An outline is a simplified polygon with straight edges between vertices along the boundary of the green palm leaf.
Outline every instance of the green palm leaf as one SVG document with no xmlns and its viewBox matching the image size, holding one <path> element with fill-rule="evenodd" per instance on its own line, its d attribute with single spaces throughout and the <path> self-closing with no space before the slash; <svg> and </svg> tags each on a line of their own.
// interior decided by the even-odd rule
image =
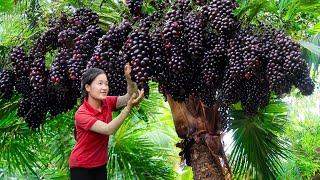
<svg viewBox="0 0 320 180">
<path fill-rule="evenodd" d="M 20 96 L 16 95 L 15 95 L 9 100 L 10 101 L 6 100 L 0 98 L 0 105 L 1 103 L 0 110 L 0 119 L 4 119 L 10 114 L 18 108 Z"/>
<path fill-rule="evenodd" d="M 100 25 L 107 30 L 108 28 L 114 24 L 118 24 L 122 19 L 121 14 L 123 14 L 125 10 L 125 8 L 124 4 L 116 0 L 106 0 L 96 1 L 98 0 L 92 1 L 87 0 L 83 1 L 78 1 L 72 0 L 74 1 L 69 0 L 65 0 L 61 3 L 59 3 L 59 6 L 66 7 L 64 6 L 70 5 L 77 8 L 82 7 L 86 7 L 91 9 L 98 13 Z"/>
<path fill-rule="evenodd" d="M 300 45 L 307 49 L 311 52 L 319 56 L 320 56 L 320 46 L 317 45 L 312 43 L 313 42 L 309 42 L 301 40 L 299 41 Z"/>
<path fill-rule="evenodd" d="M 0 121 L 0 135 L 1 133 L 0 142 L 0 167 L 6 168 L 9 172 L 13 172 L 17 170 L 22 174 L 28 174 L 28 172 L 35 174 L 36 169 L 41 167 L 42 161 L 36 156 L 34 150 L 37 144 L 41 144 L 39 138 L 34 138 L 37 136 L 37 132 L 32 132 L 26 125 L 26 124 L 16 117 L 15 111 L 10 113 L 10 114 Z"/>
<path fill-rule="evenodd" d="M 48 162 L 52 162 L 49 164 L 53 164 L 58 170 L 68 172 L 68 160 L 74 145 L 75 141 L 73 134 L 74 126 L 74 115 L 77 108 L 73 109 L 73 110 L 63 114 L 61 114 L 53 118 L 47 118 L 45 125 L 42 131 L 43 131 L 46 140 L 50 139 L 50 141 L 45 144 L 46 149 L 43 153 L 51 154 L 48 158 Z"/>
<path fill-rule="evenodd" d="M 320 32 L 320 22 L 319 22 L 317 23 L 313 26 L 313 27 L 308 30 L 308 33 L 313 34 L 319 34 Z"/>
<path fill-rule="evenodd" d="M 239 110 L 232 111 L 233 120 L 231 128 L 233 132 L 233 138 L 234 140 L 230 160 L 231 164 L 234 168 L 235 177 L 242 178 L 249 175 L 252 177 L 260 179 L 274 179 L 281 171 L 281 159 L 287 157 L 288 153 L 287 150 L 287 144 L 284 139 L 280 138 L 279 135 L 284 132 L 284 125 L 286 121 L 286 107 L 283 102 L 276 100 L 272 100 L 270 104 L 264 109 L 260 110 L 259 114 L 253 117 L 246 116 L 243 111 Z"/>
<path fill-rule="evenodd" d="M 178 153 L 174 145 L 178 142 L 178 138 L 174 130 L 172 120 L 168 116 L 159 114 L 147 119 L 147 123 L 145 118 L 150 116 L 144 116 L 136 109 L 111 139 L 109 150 L 108 174 L 110 179 L 172 179 L 175 175 L 173 166 L 178 159 Z M 150 98 L 141 103 L 140 109 L 143 109 L 144 114 L 150 114 L 155 111 L 165 111 L 170 112 L 167 107 L 161 107 L 162 100 L 160 93 L 154 93 L 155 89 L 151 88 Z M 158 103 L 158 107 L 154 105 Z M 168 125 L 170 121 L 172 123 Z"/>
<path fill-rule="evenodd" d="M 305 41 L 299 41 L 302 46 L 304 47 L 302 53 L 303 56 L 311 66 L 313 71 L 311 72 L 314 79 L 318 73 L 319 66 L 320 62 L 320 33 L 318 34 L 313 36 L 309 38 Z"/>
<path fill-rule="evenodd" d="M 250 1 L 246 0 L 238 0 L 239 7 L 234 11 L 235 15 L 241 19 L 254 24 L 260 22 L 267 24 L 271 24 L 272 26 L 283 30 L 295 37 L 305 37 L 307 32 L 313 34 L 317 33 L 317 26 L 315 26 L 320 20 L 319 12 L 320 2 L 316 0 L 312 1 L 290 0 L 265 0 L 261 1 L 255 0 Z M 315 27 L 311 29 L 310 27 Z"/>
</svg>

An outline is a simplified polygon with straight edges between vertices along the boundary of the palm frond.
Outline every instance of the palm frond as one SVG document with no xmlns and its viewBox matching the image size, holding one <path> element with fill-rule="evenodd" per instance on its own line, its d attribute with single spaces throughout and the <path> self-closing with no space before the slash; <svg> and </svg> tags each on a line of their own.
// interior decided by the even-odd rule
<svg viewBox="0 0 320 180">
<path fill-rule="evenodd" d="M 61 114 L 53 118 L 47 118 L 43 130 L 45 134 L 45 138 L 51 140 L 45 144 L 46 149 L 47 150 L 43 152 L 50 154 L 49 159 L 50 164 L 54 164 L 54 167 L 58 170 L 66 172 L 68 171 L 68 160 L 74 145 L 75 141 L 73 134 L 74 126 L 74 116 L 76 108 L 66 113 Z"/>
<path fill-rule="evenodd" d="M 107 29 L 114 24 L 119 24 L 122 20 L 121 14 L 123 14 L 125 8 L 124 4 L 116 0 L 111 0 L 103 1 L 105 0 L 100 1 L 96 0 L 94 1 L 83 1 L 81 6 L 84 7 L 90 8 L 91 9 L 98 13 L 99 17 L 100 24 L 103 28 Z"/>
<path fill-rule="evenodd" d="M 68 159 L 74 142 L 72 133 L 73 131 L 73 121 L 74 111 L 71 111 L 66 114 L 62 114 L 54 118 L 47 117 L 44 126 L 40 131 L 34 131 L 28 128 L 25 122 L 16 116 L 17 106 L 17 99 L 20 96 L 16 96 L 7 102 L 2 102 L 0 108 L 1 119 L 0 124 L 0 167 L 6 169 L 6 175 L 11 174 L 15 172 L 15 176 L 19 176 L 19 174 L 23 176 L 37 177 L 38 180 L 40 175 L 47 176 L 44 172 L 53 168 L 57 171 L 63 172 L 67 175 L 68 165 Z"/>
<path fill-rule="evenodd" d="M 15 172 L 17 170 L 22 174 L 27 174 L 29 172 L 36 174 L 35 170 L 41 167 L 42 163 L 38 156 L 35 156 L 34 148 L 41 142 L 39 138 L 35 138 L 38 133 L 31 130 L 26 126 L 26 124 L 16 117 L 15 111 L 10 113 L 10 114 L 0 121 L 0 131 L 1 135 L 0 140 L 0 144 L 1 148 L 0 153 L 0 166 L 6 168 L 9 173 Z"/>
<path fill-rule="evenodd" d="M 301 43 L 300 41 L 300 44 L 304 47 L 302 50 L 302 54 L 303 58 L 307 61 L 309 65 L 312 69 L 311 74 L 312 72 L 312 77 L 314 78 L 317 76 L 320 63 L 320 33 L 318 34 L 313 36 L 309 38 L 305 41 Z"/>
<path fill-rule="evenodd" d="M 174 165 L 178 159 L 178 152 L 174 145 L 178 142 L 178 138 L 174 129 L 172 120 L 166 116 L 162 117 L 162 114 L 154 114 L 152 118 L 144 119 L 150 116 L 141 116 L 139 112 L 135 111 L 131 115 L 111 139 L 109 150 L 108 174 L 110 179 L 171 179 L 175 176 Z M 160 110 L 162 100 L 160 94 L 155 92 L 153 87 L 150 94 L 149 100 L 144 100 L 139 108 L 146 112 L 144 113 L 149 113 Z M 168 108 L 163 107 L 162 111 L 169 111 Z M 169 121 L 171 121 L 171 125 L 168 125 Z M 152 100 L 156 97 L 157 100 Z"/>
<path fill-rule="evenodd" d="M 266 24 L 270 24 L 274 27 L 281 29 L 287 32 L 294 37 L 305 37 L 308 32 L 313 32 L 317 30 L 317 28 L 309 29 L 320 21 L 319 17 L 319 12 L 320 2 L 315 0 L 316 1 L 288 0 L 278 0 L 280 1 L 272 0 L 254 0 L 250 1 L 246 0 L 238 0 L 239 6 L 234 12 L 235 15 L 244 21 L 248 23 L 256 24 L 262 22 Z"/>
<path fill-rule="evenodd" d="M 320 22 L 317 23 L 312 27 L 309 29 L 308 28 L 308 33 L 313 34 L 320 34 Z"/>
<path fill-rule="evenodd" d="M 10 13 L 0 14 L 0 67 L 4 67 L 4 65 L 9 64 L 10 64 L 8 56 L 9 56 L 11 51 L 14 46 L 19 46 L 30 47 L 32 43 L 30 40 L 31 39 L 37 35 L 39 31 L 39 28 L 35 29 L 25 28 L 30 25 L 29 21 L 24 13 L 23 13 L 26 9 L 25 5 L 18 3 Z"/>
<path fill-rule="evenodd" d="M 281 159 L 286 158 L 288 154 L 287 147 L 287 143 L 278 136 L 284 132 L 284 125 L 286 121 L 286 114 L 287 110 L 285 104 L 278 100 L 272 100 L 268 106 L 264 109 L 261 109 L 258 115 L 251 117 L 246 116 L 242 110 L 236 110 L 232 111 L 232 117 L 234 118 L 231 128 L 233 132 L 233 144 L 230 159 L 231 164 L 234 168 L 234 173 L 237 178 L 248 176 L 249 173 L 251 177 L 262 179 L 274 179 L 281 171 Z"/>
<path fill-rule="evenodd" d="M 0 119 L 5 119 L 5 117 L 6 117 L 13 112 L 16 111 L 17 107 L 18 107 L 19 103 L 20 96 L 16 95 L 15 95 L 9 100 L 5 100 L 0 98 Z"/>
<path fill-rule="evenodd" d="M 159 110 L 164 108 L 164 104 L 163 97 L 158 91 L 157 87 L 158 87 L 157 83 L 153 82 L 149 82 L 150 91 L 150 95 L 149 97 L 144 99 L 140 104 L 139 107 L 133 109 L 132 111 L 132 115 L 138 117 L 136 118 L 141 119 L 145 121 L 148 121 L 148 119 L 153 118 L 161 113 L 158 112 L 160 112 Z"/>
<path fill-rule="evenodd" d="M 302 40 L 299 41 L 299 42 L 301 46 L 307 49 L 312 53 L 316 54 L 316 55 L 320 56 L 320 46 L 312 43 L 313 42 L 309 42 Z"/>
</svg>

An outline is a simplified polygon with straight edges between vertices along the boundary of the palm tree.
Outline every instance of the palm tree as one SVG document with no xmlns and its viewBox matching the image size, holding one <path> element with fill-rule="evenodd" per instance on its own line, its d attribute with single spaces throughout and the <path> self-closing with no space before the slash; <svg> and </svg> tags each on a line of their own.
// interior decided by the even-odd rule
<svg viewBox="0 0 320 180">
<path fill-rule="evenodd" d="M 260 110 L 256 116 L 246 116 L 238 105 L 234 106 L 231 111 L 232 116 L 231 129 L 233 133 L 234 144 L 230 159 L 231 163 L 234 168 L 235 177 L 254 177 L 261 179 L 276 178 L 281 171 L 281 160 L 286 158 L 289 155 L 287 150 L 288 145 L 280 135 L 284 132 L 284 127 L 286 120 L 286 110 L 284 105 L 281 101 L 273 100 L 268 106 Z M 189 151 L 191 158 L 191 165 L 196 179 L 231 179 L 231 171 L 226 160 L 221 140 L 221 120 L 218 114 L 218 105 L 208 108 L 191 96 L 187 101 L 181 103 L 173 101 L 171 97 L 167 96 L 169 102 L 178 136 L 186 141 L 189 139 L 194 139 Z M 316 28 L 319 24 L 319 12 L 312 8 L 319 8 L 319 2 L 313 1 L 308 2 L 300 1 L 248 1 L 244 0 L 239 2 L 240 6 L 235 12 L 238 17 L 249 23 L 258 23 L 263 22 L 271 24 L 276 27 L 285 30 L 295 38 L 302 38 L 307 32 L 320 33 Z M 311 43 L 304 43 L 304 41 L 300 41 L 301 45 L 316 54 L 319 54 L 319 46 Z M 314 27 L 308 29 L 310 25 Z M 315 64 L 320 63 L 317 60 Z M 204 143 L 202 139 L 206 139 Z"/>
<path fill-rule="evenodd" d="M 235 177 L 249 177 L 254 176 L 260 179 L 265 178 L 275 178 L 281 169 L 279 158 L 286 158 L 286 145 L 279 136 L 283 131 L 286 111 L 282 103 L 273 99 L 268 107 L 260 110 L 256 116 L 246 116 L 238 104 L 234 105 L 230 111 L 233 116 L 231 128 L 234 133 L 234 150 L 230 157 Z M 232 179 L 231 169 L 224 151 L 221 139 L 223 134 L 222 121 L 219 115 L 217 104 L 212 107 L 206 107 L 198 100 L 192 96 L 183 102 L 174 101 L 170 95 L 166 95 L 171 111 L 176 131 L 182 142 L 177 145 L 184 148 L 181 154 L 188 158 L 188 162 L 192 167 L 195 179 Z M 317 28 L 318 12 L 319 3 L 311 0 L 306 3 L 302 1 L 244 1 L 239 1 L 240 6 L 235 13 L 249 23 L 257 23 L 264 21 L 275 24 L 275 26 L 286 30 L 295 37 L 300 38 L 309 32 L 319 32 Z M 152 157 L 154 152 L 157 148 L 151 140 L 146 138 L 145 134 L 134 128 L 124 132 L 124 128 L 132 125 L 128 122 L 113 139 L 114 144 L 111 148 L 111 152 L 116 153 L 111 158 L 109 166 L 110 177 L 130 177 L 135 176 L 139 178 L 148 177 L 152 178 L 157 173 L 167 173 L 172 175 L 172 171 L 164 168 L 145 170 L 136 166 L 138 161 L 145 157 Z M 12 136 L 12 140 L 19 137 L 19 142 L 24 145 L 11 146 L 3 139 L 4 147 L 8 147 L 7 154 L 0 157 L 12 158 L 17 164 L 26 164 L 27 169 L 32 170 L 37 167 L 36 171 L 41 169 L 42 163 L 49 166 L 52 158 L 47 156 L 49 152 L 45 148 L 41 153 L 45 160 L 39 160 L 32 158 L 32 149 L 25 148 L 40 140 L 47 142 L 46 138 L 53 138 L 58 134 L 67 134 L 72 126 L 68 120 L 72 119 L 72 112 L 68 112 L 71 114 L 58 117 L 59 121 L 49 121 L 45 126 L 44 131 L 38 134 L 31 132 L 21 123 L 16 127 L 14 113 L 7 116 L 4 133 L 9 127 L 13 127 L 6 137 L 13 133 L 19 132 L 22 136 Z M 64 5 L 83 6 L 89 6 L 97 11 L 101 17 L 101 23 L 107 28 L 110 24 L 119 22 L 122 11 L 126 10 L 119 1 L 71 1 L 64 0 L 56 6 L 63 10 Z M 50 145 L 56 150 L 54 162 L 60 162 L 60 168 L 65 167 L 67 156 L 72 144 L 72 137 L 69 132 L 69 137 L 60 136 Z M 136 147 L 124 145 L 123 142 L 129 143 L 133 142 L 144 144 L 148 151 L 145 155 L 133 154 L 133 151 L 140 152 Z M 27 139 L 23 139 L 27 133 L 37 136 L 42 135 L 44 139 L 36 139 L 28 144 Z M 30 6 L 31 11 L 37 10 L 45 14 L 45 11 L 40 11 L 35 5 L 37 1 L 31 1 Z M 31 27 L 41 26 L 41 21 L 30 21 Z M 140 120 L 147 116 L 144 110 L 137 113 Z M 156 159 L 152 163 L 162 167 L 161 158 Z M 27 152 L 17 156 L 9 154 L 14 147 L 13 152 Z M 68 125 L 64 128 L 59 124 L 62 119 Z M 125 173 L 121 170 L 113 171 L 115 168 L 126 169 Z M 136 132 L 133 136 L 128 136 L 128 132 Z M 316 24 L 309 30 L 310 22 Z M 32 159 L 33 164 L 27 163 L 28 158 Z M 132 164 L 126 164 L 129 159 Z M 153 109 L 154 104 L 148 108 Z M 305 43 L 300 43 L 306 47 Z M 164 152 L 164 156 L 169 155 Z"/>
</svg>

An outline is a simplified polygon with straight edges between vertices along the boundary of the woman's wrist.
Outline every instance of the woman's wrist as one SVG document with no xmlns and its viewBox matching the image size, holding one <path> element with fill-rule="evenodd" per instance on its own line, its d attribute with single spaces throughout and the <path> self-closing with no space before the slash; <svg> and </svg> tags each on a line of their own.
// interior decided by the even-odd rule
<svg viewBox="0 0 320 180">
<path fill-rule="evenodd" d="M 127 82 L 128 84 L 127 88 L 127 92 L 128 92 L 130 96 L 134 93 L 137 92 L 137 85 L 136 87 L 135 82 L 131 81 L 132 82 Z"/>
<path fill-rule="evenodd" d="M 129 113 L 131 110 L 132 106 L 128 105 L 126 106 L 125 106 L 124 110 Z"/>
<path fill-rule="evenodd" d="M 125 78 L 128 84 L 129 82 L 130 84 L 134 82 L 132 81 L 131 77 L 125 77 Z"/>
</svg>

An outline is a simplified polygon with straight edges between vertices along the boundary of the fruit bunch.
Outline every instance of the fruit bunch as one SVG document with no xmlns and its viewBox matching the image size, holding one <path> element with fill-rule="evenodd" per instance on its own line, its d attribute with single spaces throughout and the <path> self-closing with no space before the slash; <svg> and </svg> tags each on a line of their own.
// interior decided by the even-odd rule
<svg viewBox="0 0 320 180">
<path fill-rule="evenodd" d="M 170 96 L 176 101 L 184 101 L 192 96 L 207 106 L 219 105 L 219 111 L 225 122 L 230 122 L 229 115 L 230 105 L 240 102 L 243 109 L 247 114 L 254 115 L 261 108 L 267 106 L 272 92 L 280 96 L 289 92 L 295 85 L 303 95 L 310 95 L 314 89 L 314 84 L 309 75 L 309 69 L 301 54 L 300 46 L 292 39 L 281 31 L 262 25 L 255 25 L 242 24 L 232 13 L 237 6 L 235 0 L 216 0 L 210 1 L 198 0 L 194 1 L 180 0 L 158 4 L 154 1 L 157 10 L 153 14 L 140 16 L 141 12 L 142 1 L 135 1 L 127 0 L 131 14 L 140 18 L 132 20 L 124 20 L 118 25 L 111 26 L 105 33 L 98 24 L 99 19 L 96 13 L 87 9 L 79 9 L 70 17 L 64 15 L 58 20 L 53 22 L 48 29 L 35 42 L 28 55 L 19 47 L 13 50 L 11 56 L 13 71 L 3 70 L 0 74 L 0 92 L 3 98 L 7 98 L 11 96 L 14 89 L 22 94 L 18 115 L 25 118 L 30 127 L 37 128 L 42 124 L 47 113 L 54 116 L 67 111 L 74 106 L 81 95 L 80 86 L 82 74 L 86 69 L 95 67 L 103 69 L 107 74 L 110 88 L 109 95 L 119 96 L 126 93 L 126 81 L 124 77 L 124 67 L 126 63 L 130 63 L 132 67 L 131 77 L 148 94 L 148 82 L 152 80 L 158 82 L 160 91 L 165 97 Z M 45 65 L 45 56 L 47 52 L 58 48 L 58 52 L 51 66 Z M 197 11 L 191 8 L 194 4 L 199 5 Z"/>
</svg>

